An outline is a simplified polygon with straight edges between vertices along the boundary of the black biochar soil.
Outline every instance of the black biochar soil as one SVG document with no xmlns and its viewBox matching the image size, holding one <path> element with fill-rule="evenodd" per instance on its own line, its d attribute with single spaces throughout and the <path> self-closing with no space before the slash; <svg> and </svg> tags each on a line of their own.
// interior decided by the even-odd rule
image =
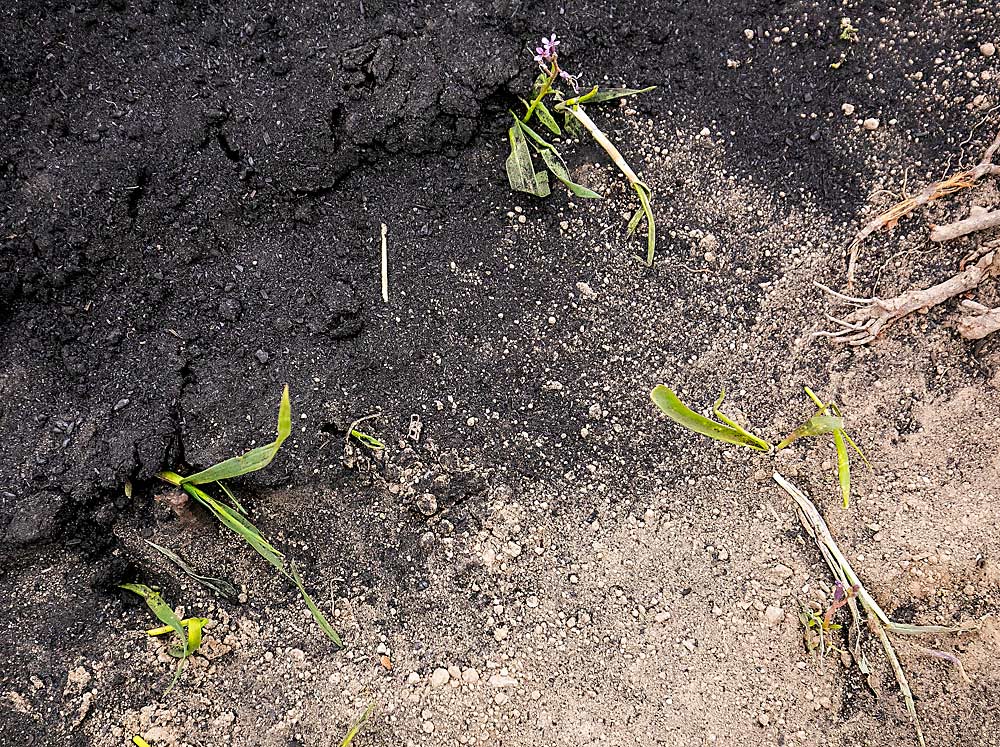
<svg viewBox="0 0 1000 747">
<path fill-rule="evenodd" d="M 501 424 L 516 420 L 546 378 L 531 360 L 497 360 L 487 343 L 501 314 L 515 315 L 524 303 L 561 297 L 572 283 L 593 273 L 583 255 L 553 267 L 539 248 L 525 245 L 513 263 L 496 252 L 511 204 L 526 204 L 529 220 L 549 225 L 557 242 L 559 195 L 543 203 L 510 195 L 503 170 L 508 113 L 538 73 L 527 49 L 553 29 L 563 38 L 563 60 L 584 82 L 659 86 L 632 104 L 647 118 L 699 120 L 730 135 L 731 170 L 794 196 L 804 188 L 849 223 L 865 198 L 866 165 L 832 144 L 823 121 L 801 116 L 808 111 L 837 111 L 848 99 L 875 111 L 891 101 L 901 126 L 922 136 L 911 145 L 914 160 L 950 148 L 963 107 L 945 107 L 931 115 L 912 100 L 910 65 L 931 63 L 945 38 L 961 48 L 973 46 L 982 15 L 944 14 L 948 26 L 896 50 L 898 27 L 878 20 L 905 12 L 933 21 L 936 2 L 861 3 L 664 1 L 582 2 L 241 2 L 83 0 L 74 4 L 24 1 L 0 10 L 0 427 L 0 574 L 32 565 L 43 552 L 74 547 L 82 560 L 81 595 L 121 580 L 123 568 L 107 561 L 116 520 L 147 511 L 157 470 L 202 467 L 270 434 L 282 383 L 290 384 L 297 433 L 270 470 L 253 479 L 260 487 L 341 480 L 324 448 L 354 417 L 381 409 L 399 418 L 388 430 L 405 432 L 408 415 L 450 395 L 459 416 L 435 427 L 436 443 L 491 449 L 465 419 L 495 412 Z M 572 464 L 572 448 L 541 463 L 514 443 L 493 458 L 528 476 Z M 552 408 L 533 413 L 535 428 L 556 433 L 582 425 L 581 414 Z M 389 225 L 391 303 L 381 302 L 377 241 L 381 223 Z M 840 19 L 847 14 L 867 33 L 838 69 Z M 457 255 L 489 282 L 475 294 L 448 269 Z M 773 29 L 789 24 L 810 31 L 795 44 L 775 42 Z M 664 230 L 670 229 L 669 194 L 655 205 Z M 666 281 L 635 263 L 642 284 Z M 757 63 L 735 69 L 726 62 L 751 56 Z M 620 147 L 643 170 L 633 143 Z M 37 626 L 62 624 L 57 609 Z"/>
</svg>

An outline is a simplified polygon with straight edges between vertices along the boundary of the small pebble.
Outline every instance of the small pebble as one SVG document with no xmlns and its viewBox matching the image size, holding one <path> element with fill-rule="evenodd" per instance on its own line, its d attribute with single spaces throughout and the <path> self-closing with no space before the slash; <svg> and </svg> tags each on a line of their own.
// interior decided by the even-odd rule
<svg viewBox="0 0 1000 747">
<path fill-rule="evenodd" d="M 437 688 L 442 687 L 450 682 L 450 674 L 448 670 L 444 668 L 438 667 L 433 672 L 430 678 L 430 682 L 431 686 Z"/>
<path fill-rule="evenodd" d="M 995 55 L 996 51 L 996 46 L 991 42 L 987 42 L 980 45 L 979 50 L 982 55 L 986 57 L 991 57 Z"/>
<path fill-rule="evenodd" d="M 425 516 L 431 516 L 437 512 L 437 501 L 435 496 L 430 493 L 424 493 L 417 498 L 416 505 L 421 514 Z"/>
<path fill-rule="evenodd" d="M 469 684 L 474 684 L 479 682 L 480 676 L 477 669 L 471 667 L 464 670 L 461 674 L 462 681 Z"/>
<path fill-rule="evenodd" d="M 852 116 L 855 112 L 855 105 L 848 103 L 844 103 L 841 108 L 844 115 L 847 116 Z"/>
<path fill-rule="evenodd" d="M 785 614 L 782 608 L 770 605 L 765 608 L 764 617 L 765 621 L 768 625 L 775 626 L 784 620 Z"/>
<path fill-rule="evenodd" d="M 864 129 L 871 131 L 877 130 L 880 124 L 879 119 L 875 118 L 868 118 L 864 120 L 863 125 Z"/>
</svg>

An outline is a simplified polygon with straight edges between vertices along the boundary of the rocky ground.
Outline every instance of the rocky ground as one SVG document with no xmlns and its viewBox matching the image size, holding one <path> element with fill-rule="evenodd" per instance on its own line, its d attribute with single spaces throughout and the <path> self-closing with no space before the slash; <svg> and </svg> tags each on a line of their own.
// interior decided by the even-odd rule
<svg viewBox="0 0 1000 747">
<path fill-rule="evenodd" d="M 838 348 L 811 337 L 833 306 L 812 281 L 844 287 L 844 248 L 857 226 L 907 192 L 977 160 L 997 131 L 1000 20 L 992 7 L 957 1 L 889 4 L 787 5 L 460 3 L 422 9 L 368 2 L 355 7 L 98 3 L 59 10 L 25 2 L 3 11 L 0 302 L 6 361 L 0 365 L 2 586 L 0 619 L 12 653 L 0 679 L 0 744 L 123 744 L 139 733 L 153 746 L 336 744 L 369 702 L 377 707 L 357 745 L 917 744 L 891 671 L 870 642 L 874 691 L 853 665 L 806 650 L 798 612 L 830 605 L 832 579 L 770 473 L 775 467 L 811 494 L 868 587 L 894 619 L 928 625 L 985 619 L 979 633 L 896 641 L 930 745 L 997 745 L 996 668 L 1000 579 L 996 484 L 1000 471 L 1000 350 L 959 337 L 955 302 L 897 324 L 867 348 Z M 607 196 L 600 202 L 510 194 L 502 171 L 507 110 L 533 78 L 527 46 L 554 27 L 564 37 L 564 63 L 588 83 L 658 84 L 656 92 L 593 113 L 652 189 L 661 242 L 653 269 L 636 260 L 644 247 L 622 235 L 634 197 L 597 147 L 582 141 L 564 147 L 574 178 Z M 195 469 L 270 438 L 281 382 L 291 386 L 295 430 L 270 469 L 234 485 L 259 528 L 293 558 L 348 645 L 334 652 L 291 587 L 210 517 L 176 511 L 157 469 Z M 727 412 L 776 439 L 810 414 L 804 384 L 840 403 L 874 471 L 855 466 L 852 507 L 840 508 L 832 447 L 820 439 L 765 457 L 685 434 L 655 411 L 647 392 L 662 381 L 700 410 L 727 388 Z M 886 296 L 943 280 L 996 232 L 932 246 L 927 227 L 1000 202 L 997 184 L 989 182 L 912 216 L 864 245 L 856 290 Z M 114 586 L 126 580 L 157 584 L 171 603 L 211 620 L 204 645 L 171 692 L 167 642 L 145 636 L 150 611 Z M 144 538 L 175 549 L 200 569 L 239 584 L 240 604 L 218 600 L 152 551 Z M 378 411 L 369 428 L 388 444 L 381 456 L 343 450 L 348 424 Z M 388 225 L 390 301 L 379 298 L 379 224 Z M 992 280 L 971 297 L 1000 306 Z M 963 673 L 926 649 L 959 657 Z M 859 41 L 839 40 L 847 16 Z"/>
</svg>

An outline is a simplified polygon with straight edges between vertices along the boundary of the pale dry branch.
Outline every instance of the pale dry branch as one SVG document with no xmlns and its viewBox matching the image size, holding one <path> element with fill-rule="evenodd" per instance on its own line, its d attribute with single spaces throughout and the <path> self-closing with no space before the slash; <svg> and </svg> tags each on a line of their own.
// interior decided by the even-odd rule
<svg viewBox="0 0 1000 747">
<path fill-rule="evenodd" d="M 824 337 L 856 346 L 866 344 L 874 340 L 886 326 L 922 309 L 927 309 L 977 287 L 984 279 L 1000 273 L 1000 256 L 994 251 L 983 256 L 977 263 L 943 282 L 924 290 L 911 290 L 890 299 L 871 298 L 865 306 L 860 303 L 861 299 L 850 300 L 857 308 L 845 317 L 832 319 L 841 329 L 834 331 L 814 332 L 813 337 Z M 835 297 L 841 300 L 846 298 L 842 294 L 834 293 Z"/>
<path fill-rule="evenodd" d="M 936 242 L 945 242 L 975 232 L 1000 226 L 1000 210 L 987 211 L 982 209 L 976 210 L 974 209 L 967 218 L 948 224 L 933 227 L 930 234 L 930 240 Z"/>
<path fill-rule="evenodd" d="M 847 285 L 849 289 L 853 288 L 856 267 L 862 242 L 873 233 L 883 228 L 892 228 L 901 219 L 920 207 L 934 200 L 973 186 L 981 177 L 991 174 L 1000 174 L 1000 166 L 993 165 L 993 159 L 1000 146 L 1000 131 L 985 152 L 982 161 L 972 168 L 955 174 L 945 179 L 928 185 L 917 194 L 901 201 L 872 220 L 859 230 L 848 248 L 849 258 L 847 276 Z"/>
<path fill-rule="evenodd" d="M 963 309 L 970 312 L 959 320 L 957 327 L 963 338 L 976 340 L 981 339 L 992 333 L 1000 330 L 1000 306 L 993 309 L 973 301 L 966 300 L 961 303 Z"/>
</svg>

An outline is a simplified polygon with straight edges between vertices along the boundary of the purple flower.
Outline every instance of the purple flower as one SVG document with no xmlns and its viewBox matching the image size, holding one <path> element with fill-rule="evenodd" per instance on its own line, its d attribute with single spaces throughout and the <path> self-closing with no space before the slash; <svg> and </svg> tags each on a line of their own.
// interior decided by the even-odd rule
<svg viewBox="0 0 1000 747">
<path fill-rule="evenodd" d="M 844 586 L 839 580 L 835 583 L 833 599 L 835 603 L 839 602 L 846 597 Z"/>
<path fill-rule="evenodd" d="M 557 53 L 556 47 L 561 43 L 556 38 L 554 33 L 549 37 L 542 38 L 541 46 L 535 48 L 534 61 L 539 62 L 551 60 Z"/>
</svg>

